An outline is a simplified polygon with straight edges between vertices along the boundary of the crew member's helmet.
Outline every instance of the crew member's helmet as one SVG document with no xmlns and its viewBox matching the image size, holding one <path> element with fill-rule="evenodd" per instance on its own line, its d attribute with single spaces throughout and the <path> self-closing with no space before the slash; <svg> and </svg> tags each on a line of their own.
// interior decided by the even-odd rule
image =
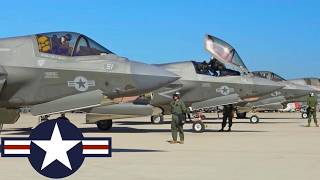
<svg viewBox="0 0 320 180">
<path fill-rule="evenodd" d="M 69 34 L 64 35 L 64 36 L 68 42 L 69 41 L 72 39 L 72 35 L 68 33 Z"/>
<path fill-rule="evenodd" d="M 180 92 L 175 92 L 173 95 L 173 97 L 177 97 L 180 98 Z"/>
</svg>

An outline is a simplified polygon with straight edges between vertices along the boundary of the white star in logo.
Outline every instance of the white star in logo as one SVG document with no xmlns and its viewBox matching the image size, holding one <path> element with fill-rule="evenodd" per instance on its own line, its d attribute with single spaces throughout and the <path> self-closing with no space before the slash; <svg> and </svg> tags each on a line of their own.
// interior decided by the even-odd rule
<svg viewBox="0 0 320 180">
<path fill-rule="evenodd" d="M 73 170 L 72 169 L 67 152 L 81 141 L 77 140 L 62 140 L 62 139 L 58 125 L 56 123 L 50 140 L 39 140 L 31 141 L 34 143 L 45 151 L 46 151 L 46 153 L 41 169 L 42 170 L 56 160 L 57 160 L 71 170 Z"/>
</svg>

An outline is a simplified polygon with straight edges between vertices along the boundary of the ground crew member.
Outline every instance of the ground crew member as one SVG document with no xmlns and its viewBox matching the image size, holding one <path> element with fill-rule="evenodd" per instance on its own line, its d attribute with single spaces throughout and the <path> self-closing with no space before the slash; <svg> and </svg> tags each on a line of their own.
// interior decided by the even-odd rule
<svg viewBox="0 0 320 180">
<path fill-rule="evenodd" d="M 173 100 L 170 104 L 172 116 L 171 127 L 172 136 L 173 140 L 169 142 L 172 144 L 175 144 L 179 142 L 177 140 L 178 131 L 179 133 L 180 141 L 179 143 L 182 144 L 184 143 L 184 136 L 182 119 L 180 118 L 185 118 L 185 114 L 189 112 L 188 111 L 184 104 L 182 100 L 180 100 L 180 94 L 181 93 L 177 92 L 173 95 Z"/>
<path fill-rule="evenodd" d="M 223 115 L 222 128 L 218 131 L 223 132 L 225 127 L 227 123 L 227 118 L 228 120 L 228 125 L 229 127 L 227 131 L 231 131 L 232 124 L 232 120 L 234 115 L 234 109 L 232 104 L 228 104 L 230 105 L 224 105 L 223 111 Z"/>
<path fill-rule="evenodd" d="M 311 119 L 313 115 L 314 122 L 316 126 L 316 127 L 320 127 L 319 126 L 317 122 L 316 111 L 317 113 L 317 103 L 318 105 L 317 99 L 314 94 L 315 93 L 310 93 L 309 97 L 307 98 L 308 112 L 308 123 L 307 127 L 310 127 Z"/>
</svg>

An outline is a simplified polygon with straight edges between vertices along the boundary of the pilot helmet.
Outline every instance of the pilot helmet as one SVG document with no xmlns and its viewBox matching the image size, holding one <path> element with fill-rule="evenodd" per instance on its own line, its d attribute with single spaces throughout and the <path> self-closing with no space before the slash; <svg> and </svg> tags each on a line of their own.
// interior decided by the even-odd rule
<svg viewBox="0 0 320 180">
<path fill-rule="evenodd" d="M 310 96 L 313 97 L 314 95 L 314 93 L 312 92 L 310 92 Z"/>
<path fill-rule="evenodd" d="M 173 95 L 173 97 L 177 97 L 180 98 L 180 92 L 175 92 Z"/>
<path fill-rule="evenodd" d="M 64 35 L 64 38 L 68 41 L 70 41 L 72 38 L 71 34 L 67 33 L 69 34 Z"/>
</svg>

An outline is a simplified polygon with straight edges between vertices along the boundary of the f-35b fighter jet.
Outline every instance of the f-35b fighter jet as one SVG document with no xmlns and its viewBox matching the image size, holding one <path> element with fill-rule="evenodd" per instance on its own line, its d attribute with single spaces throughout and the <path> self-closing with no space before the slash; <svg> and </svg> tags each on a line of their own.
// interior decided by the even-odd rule
<svg viewBox="0 0 320 180">
<path fill-rule="evenodd" d="M 88 37 L 79 33 L 67 32 L 54 32 L 52 33 L 44 33 L 26 36 L 0 39 L 0 124 L 8 124 L 15 123 L 19 117 L 19 107 L 31 106 L 31 114 L 39 116 L 45 116 L 60 113 L 64 113 L 69 111 L 101 105 L 103 99 L 105 104 L 114 104 L 113 99 L 118 97 L 127 96 L 132 96 L 150 92 L 178 79 L 178 76 L 159 67 L 133 61 L 117 55 Z"/>
<path fill-rule="evenodd" d="M 254 102 L 240 103 L 238 106 L 237 116 L 240 118 L 245 118 L 247 112 L 252 110 L 256 111 L 269 110 L 278 110 L 272 108 L 278 107 L 278 109 L 284 108 L 288 103 L 295 102 L 302 100 L 302 101 L 306 101 L 308 94 L 317 90 L 314 87 L 307 85 L 296 83 L 293 81 L 287 80 L 276 74 L 272 72 L 268 71 L 255 71 L 252 73 L 256 76 L 268 79 L 283 85 L 285 87 L 264 96 L 260 98 L 260 100 Z M 256 114 L 250 117 L 250 123 L 259 123 L 259 118 Z"/>
<path fill-rule="evenodd" d="M 120 104 L 108 106 L 102 106 L 89 109 L 87 115 L 87 123 L 97 123 L 98 127 L 103 130 L 107 130 L 111 128 L 112 123 L 112 119 L 123 117 L 131 117 L 141 115 L 152 115 L 150 120 L 154 123 L 158 123 L 162 121 L 165 114 L 170 114 L 170 108 L 169 104 L 172 99 L 172 95 L 176 92 L 180 92 L 182 99 L 186 105 L 195 108 L 199 108 L 239 103 L 240 102 L 249 102 L 254 101 L 265 95 L 282 88 L 284 86 L 277 83 L 266 79 L 254 76 L 248 71 L 235 49 L 223 41 L 215 37 L 207 35 L 205 41 L 205 47 L 210 52 L 213 57 L 210 62 L 188 61 L 165 64 L 157 65 L 180 76 L 180 79 L 153 92 L 150 104 L 146 105 L 137 105 L 137 102 Z M 200 120 L 193 123 L 193 129 L 198 132 L 203 131 L 205 126 Z"/>
</svg>

